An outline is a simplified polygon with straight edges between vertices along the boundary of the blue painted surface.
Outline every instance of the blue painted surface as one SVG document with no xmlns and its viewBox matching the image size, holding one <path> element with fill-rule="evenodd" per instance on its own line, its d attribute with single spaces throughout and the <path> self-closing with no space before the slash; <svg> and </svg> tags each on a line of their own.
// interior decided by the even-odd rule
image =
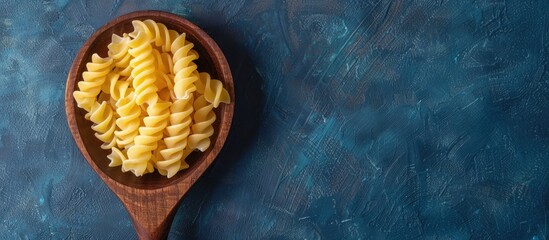
<svg viewBox="0 0 549 240">
<path fill-rule="evenodd" d="M 6 239 L 132 239 L 136 237 L 127 214 L 115 196 L 93 173 L 76 148 L 66 125 L 63 100 L 66 75 L 76 52 L 93 31 L 114 17 L 136 10 L 155 9 L 172 12 L 185 17 L 207 30 L 226 53 L 235 79 L 237 99 L 235 120 L 229 141 L 218 159 L 186 197 L 172 226 L 170 238 L 225 239 L 547 239 L 549 198 L 549 26 L 549 2 L 516 0 L 464 1 L 388 1 L 384 0 L 354 1 L 149 1 L 4 1 L 0 3 L 0 204 L 0 234 Z"/>
</svg>

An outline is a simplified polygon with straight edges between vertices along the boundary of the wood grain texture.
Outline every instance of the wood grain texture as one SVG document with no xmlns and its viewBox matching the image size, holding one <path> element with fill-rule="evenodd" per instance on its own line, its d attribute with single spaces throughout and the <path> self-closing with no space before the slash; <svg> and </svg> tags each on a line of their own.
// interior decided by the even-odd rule
<svg viewBox="0 0 549 240">
<path fill-rule="evenodd" d="M 228 64 L 223 54 L 215 42 L 202 30 L 190 22 L 176 15 L 158 11 L 139 11 L 118 17 L 96 31 L 83 45 L 75 59 L 68 75 L 65 94 L 65 104 L 68 123 L 71 132 L 78 147 L 90 165 L 100 177 L 118 197 L 128 211 L 137 233 L 140 239 L 166 239 L 174 214 L 182 198 L 189 189 L 212 163 L 225 143 L 231 125 L 234 108 L 234 89 L 232 77 Z M 91 128 L 91 122 L 84 118 L 85 112 L 76 106 L 73 94 L 78 82 L 82 80 L 82 74 L 93 53 L 98 53 L 102 56 L 106 56 L 107 46 L 110 42 L 112 34 L 130 33 L 133 29 L 131 21 L 151 19 L 181 33 L 186 32 L 188 41 L 193 42 L 200 57 L 196 62 L 200 71 L 207 71 L 215 78 L 221 80 L 231 96 L 231 104 L 221 104 L 215 111 L 217 119 L 213 125 L 215 132 L 211 138 L 213 143 L 209 149 L 203 153 L 194 152 L 187 158 L 190 168 L 179 172 L 173 177 L 169 179 L 157 173 L 147 174 L 142 177 L 135 177 L 131 172 L 123 173 L 119 167 L 112 168 L 108 167 L 107 151 L 100 148 L 101 142 L 94 136 L 94 132 Z"/>
</svg>

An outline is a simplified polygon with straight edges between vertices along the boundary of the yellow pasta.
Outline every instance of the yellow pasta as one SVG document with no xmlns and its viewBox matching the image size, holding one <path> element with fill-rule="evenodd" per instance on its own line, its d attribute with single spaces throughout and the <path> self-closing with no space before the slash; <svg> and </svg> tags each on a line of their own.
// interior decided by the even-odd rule
<svg viewBox="0 0 549 240">
<path fill-rule="evenodd" d="M 131 54 L 127 51 L 130 49 L 129 43 L 131 39 L 128 34 L 124 34 L 122 38 L 114 33 L 112 37 L 112 42 L 108 46 L 108 56 L 114 59 L 114 63 L 115 67 L 119 69 L 119 74 L 122 76 L 130 76 L 131 72 L 133 68 L 129 65 L 132 58 Z"/>
<path fill-rule="evenodd" d="M 168 87 L 170 79 L 169 80 L 168 74 L 170 73 L 170 69 L 168 65 L 169 64 L 171 64 L 165 59 L 163 59 L 162 55 L 158 50 L 154 49 L 153 50 L 153 54 L 155 58 L 155 62 L 157 63 L 156 68 L 156 75 L 157 81 L 156 79 L 155 84 L 159 92 L 160 91 L 167 87 Z"/>
<path fill-rule="evenodd" d="M 126 96 L 128 91 L 130 88 L 131 78 L 130 80 L 126 79 L 120 79 L 115 75 L 119 75 L 116 73 L 110 73 L 114 76 L 110 77 L 107 77 L 107 78 L 109 82 L 109 90 L 111 98 L 111 101 L 115 103 L 111 105 L 116 105 L 116 101 Z"/>
<path fill-rule="evenodd" d="M 133 91 L 129 95 L 119 99 L 116 103 L 116 111 L 120 117 L 116 120 L 116 124 L 120 130 L 114 132 L 118 139 L 117 144 L 119 148 L 126 148 L 132 146 L 134 142 L 134 138 L 139 134 L 138 130 L 141 123 L 140 119 L 141 111 L 140 107 L 136 104 L 135 99 L 135 95 Z"/>
<path fill-rule="evenodd" d="M 191 48 L 195 45 L 185 40 L 185 34 L 180 34 L 174 41 L 171 46 L 171 49 L 173 53 L 173 61 L 174 65 L 173 70 L 175 74 L 174 81 L 174 91 L 176 98 L 181 99 L 185 99 L 190 97 L 190 94 L 196 90 L 195 84 L 193 83 L 199 79 L 193 73 L 197 68 L 193 61 L 198 58 L 198 54 Z"/>
<path fill-rule="evenodd" d="M 87 70 L 82 75 L 83 81 L 78 82 L 78 86 L 79 90 L 75 91 L 73 95 L 78 106 L 88 112 L 90 112 L 92 107 L 96 101 L 96 97 L 99 95 L 102 86 L 105 81 L 107 74 L 110 72 L 112 64 L 112 58 L 102 58 L 97 54 L 92 54 L 92 62 L 86 64 Z"/>
<path fill-rule="evenodd" d="M 199 76 L 200 76 L 200 88 L 204 87 L 204 90 L 198 92 L 203 94 L 205 99 L 210 103 L 212 103 L 214 108 L 218 107 L 220 103 L 230 103 L 230 97 L 228 92 L 223 86 L 222 82 L 218 80 L 211 79 L 210 74 L 205 72 L 201 72 Z M 198 87 L 198 83 L 196 86 Z"/>
<path fill-rule="evenodd" d="M 157 23 L 150 19 L 148 19 L 142 22 L 148 27 L 151 39 L 153 39 L 156 47 L 161 47 L 164 52 L 169 52 L 171 49 L 171 45 L 175 38 L 179 35 L 176 31 L 172 30 L 169 30 L 165 25 L 161 23 Z"/>
<path fill-rule="evenodd" d="M 192 121 L 191 115 L 193 111 L 193 98 L 189 98 L 187 99 L 178 99 L 171 105 L 170 125 L 166 127 L 167 136 L 163 139 L 166 147 L 167 148 L 159 152 L 162 154 L 163 160 L 156 163 L 157 168 L 161 174 L 166 175 L 170 178 L 182 168 L 188 168 L 188 164 L 183 160 L 191 151 L 184 152 L 187 145 L 187 138 L 190 133 L 190 128 Z"/>
<path fill-rule="evenodd" d="M 158 99 L 157 92 L 157 88 L 155 84 L 156 79 L 155 68 L 155 60 L 152 51 L 152 47 L 150 44 L 150 34 L 145 24 L 140 21 L 131 21 L 134 27 L 134 31 L 128 35 L 134 38 L 129 43 L 130 49 L 127 51 L 135 58 L 130 61 L 130 66 L 132 66 L 131 77 L 133 77 L 132 85 L 136 93 L 136 104 L 141 105 L 146 102 L 150 105 L 154 105 Z"/>
<path fill-rule="evenodd" d="M 163 159 L 160 153 L 162 150 L 166 149 L 166 146 L 163 141 L 159 141 L 158 144 L 157 148 L 153 151 L 151 158 L 151 160 L 150 160 L 156 168 L 156 164 L 158 161 L 162 161 Z M 160 170 L 159 173 L 161 172 Z"/>
<path fill-rule="evenodd" d="M 110 160 L 109 167 L 121 166 L 122 172 L 131 172 L 137 177 L 157 170 L 159 174 L 171 178 L 180 171 L 189 167 L 186 158 L 196 150 L 203 152 L 210 147 L 214 129 L 212 125 L 216 119 L 214 111 L 221 103 L 230 103 L 230 96 L 221 81 L 214 79 L 206 72 L 199 73 L 198 67 L 194 62 L 199 56 L 192 43 L 187 40 L 186 35 L 169 29 L 163 24 L 150 20 L 132 21 L 133 32 L 120 35 L 113 34 L 111 43 L 107 46 L 108 57 L 103 58 L 94 53 L 91 60 L 86 66 L 86 70 L 82 75 L 83 80 L 78 83 L 78 89 L 72 93 L 78 106 L 86 111 L 85 118 L 93 122 L 92 128 L 97 138 L 103 142 L 100 148 L 112 151 L 106 156 Z"/>
<path fill-rule="evenodd" d="M 126 153 L 127 150 L 126 149 L 122 150 L 116 147 L 114 147 L 111 149 L 111 153 L 106 157 L 111 160 L 110 161 L 109 165 L 110 167 L 114 167 L 122 165 L 122 162 L 127 160 Z"/>
<path fill-rule="evenodd" d="M 132 171 L 137 176 L 142 176 L 146 170 L 151 169 L 152 165 L 151 161 L 152 153 L 157 147 L 158 142 L 163 138 L 163 130 L 166 128 L 170 114 L 169 109 L 171 103 L 167 102 L 158 102 L 153 105 L 149 105 L 147 112 L 148 116 L 143 119 L 144 125 L 146 125 L 139 128 L 139 135 L 135 137 L 133 146 L 128 149 L 128 160 L 122 163 L 122 167 L 124 171 Z"/>
<path fill-rule="evenodd" d="M 95 136 L 104 143 L 101 146 L 102 149 L 110 149 L 115 146 L 117 141 L 116 137 L 114 133 L 116 129 L 114 114 L 112 109 L 107 102 L 103 101 L 102 103 L 95 102 L 90 112 L 90 119 L 94 124 L 91 128 L 96 131 Z"/>
<path fill-rule="evenodd" d="M 108 94 L 110 95 L 111 93 L 111 88 L 115 87 L 111 85 L 117 84 L 115 83 L 117 82 L 120 75 L 117 73 L 111 72 L 106 75 L 106 78 L 101 88 L 101 93 Z"/>
<path fill-rule="evenodd" d="M 172 55 L 166 52 L 162 52 L 164 53 L 161 53 L 161 59 L 164 65 L 167 65 L 168 69 L 168 72 L 166 73 L 174 75 L 174 72 L 173 65 L 174 67 Z"/>
<path fill-rule="evenodd" d="M 157 76 L 157 86 L 162 86 L 162 88 L 158 87 L 160 89 L 158 93 L 160 99 L 166 101 L 170 101 L 170 100 L 175 98 L 173 92 L 173 75 L 170 74 L 160 73 Z"/>
<path fill-rule="evenodd" d="M 206 101 L 203 95 L 201 95 L 195 100 L 194 105 L 194 111 L 193 119 L 194 123 L 191 128 L 193 133 L 188 137 L 188 146 L 192 149 L 196 149 L 203 152 L 210 146 L 210 136 L 212 136 L 214 132 L 212 125 L 216 118 L 216 114 L 212 111 L 214 106 Z"/>
</svg>

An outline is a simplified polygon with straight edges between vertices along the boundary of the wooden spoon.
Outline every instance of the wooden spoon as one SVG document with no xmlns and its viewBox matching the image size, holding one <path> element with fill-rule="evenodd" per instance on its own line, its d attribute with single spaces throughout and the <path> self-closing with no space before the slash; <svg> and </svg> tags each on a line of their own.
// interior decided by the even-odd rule
<svg viewBox="0 0 549 240">
<path fill-rule="evenodd" d="M 200 28 L 188 21 L 176 15 L 158 11 L 139 11 L 118 17 L 99 29 L 86 41 L 74 60 L 67 78 L 65 97 L 66 114 L 70 130 L 78 147 L 89 164 L 99 176 L 118 197 L 128 211 L 137 234 L 140 239 L 165 239 L 182 198 L 189 189 L 212 163 L 220 151 L 226 139 L 231 125 L 234 108 L 234 89 L 232 77 L 227 61 L 217 44 Z M 131 173 L 123 173 L 119 167 L 109 168 L 107 156 L 110 152 L 100 148 L 101 143 L 95 136 L 91 127 L 92 123 L 84 118 L 85 111 L 76 106 L 73 93 L 77 86 L 77 82 L 82 80 L 82 73 L 87 62 L 91 61 L 91 54 L 96 53 L 103 57 L 107 56 L 107 46 L 111 41 L 112 34 L 121 35 L 133 31 L 132 20 L 151 19 L 164 24 L 170 29 L 186 33 L 189 41 L 193 43 L 200 57 L 196 62 L 200 71 L 207 71 L 215 78 L 221 80 L 231 96 L 231 104 L 221 104 L 215 111 L 217 119 L 213 125 L 215 132 L 211 138 L 212 144 L 208 150 L 202 153 L 194 152 L 187 158 L 190 168 L 180 172 L 170 179 L 157 173 L 147 174 L 142 177 L 136 177 Z"/>
</svg>

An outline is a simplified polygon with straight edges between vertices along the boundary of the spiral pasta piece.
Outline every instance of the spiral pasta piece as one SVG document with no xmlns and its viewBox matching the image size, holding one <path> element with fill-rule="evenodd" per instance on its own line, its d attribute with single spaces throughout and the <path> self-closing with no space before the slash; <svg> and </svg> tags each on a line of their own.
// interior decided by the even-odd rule
<svg viewBox="0 0 549 240">
<path fill-rule="evenodd" d="M 193 73 L 197 78 L 198 80 L 194 83 L 196 88 L 196 92 L 200 95 L 203 95 L 204 93 L 205 87 L 205 83 L 206 79 L 201 77 L 199 72 L 196 69 Z"/>
<path fill-rule="evenodd" d="M 127 160 L 127 151 L 126 149 L 120 150 L 119 148 L 115 147 L 114 146 L 111 150 L 111 152 L 107 157 L 110 161 L 109 165 L 110 167 L 114 167 L 122 165 L 122 162 Z"/>
<path fill-rule="evenodd" d="M 158 50 L 154 49 L 153 48 L 153 52 L 155 59 L 157 72 L 167 74 L 169 74 L 171 70 L 170 69 L 170 65 L 172 65 L 172 60 L 169 54 L 164 53 L 160 53 Z"/>
<path fill-rule="evenodd" d="M 171 161 L 169 160 L 165 160 L 161 153 L 166 150 L 166 146 L 162 146 L 164 147 L 159 147 L 160 152 L 160 156 L 159 157 L 156 161 L 155 165 L 157 169 L 160 174 L 169 178 L 173 177 L 176 173 L 184 169 L 190 168 L 189 167 L 188 163 L 185 162 L 185 159 L 194 151 L 190 149 L 183 149 L 181 152 L 181 160 L 176 162 L 173 164 L 167 164 Z M 159 167 L 157 166 L 162 165 L 165 164 L 167 165 L 164 167 Z"/>
<path fill-rule="evenodd" d="M 174 72 L 173 65 L 174 67 L 172 55 L 168 53 L 164 52 L 162 54 L 161 52 L 161 57 L 163 64 L 168 66 L 168 72 L 165 73 L 170 74 L 174 75 Z"/>
<path fill-rule="evenodd" d="M 86 64 L 87 71 L 83 72 L 82 76 L 83 80 L 78 82 L 78 86 L 79 90 L 72 92 L 78 107 L 83 109 L 87 112 L 90 112 L 93 106 L 96 101 L 96 97 L 100 94 L 101 88 L 105 81 L 107 75 L 111 70 L 112 62 L 113 62 L 111 58 L 102 58 L 97 54 L 92 54 L 92 62 Z"/>
<path fill-rule="evenodd" d="M 114 63 L 115 67 L 119 69 L 119 74 L 122 76 L 130 76 L 132 68 L 130 65 L 130 62 L 132 57 L 129 53 L 130 45 L 129 47 L 130 38 L 128 34 L 124 34 L 122 37 L 115 34 L 113 34 L 112 38 L 112 42 L 108 46 L 108 56 L 114 59 Z"/>
<path fill-rule="evenodd" d="M 117 142 L 118 147 L 122 148 L 126 148 L 134 144 L 134 138 L 138 135 L 139 131 L 138 130 L 141 123 L 140 119 L 141 111 L 140 107 L 134 102 L 135 96 L 134 92 L 132 92 L 127 96 L 119 99 L 116 103 L 116 111 L 120 118 L 116 119 L 116 124 L 120 130 L 114 132 L 118 139 Z"/>
<path fill-rule="evenodd" d="M 150 160 L 155 166 L 158 161 L 162 161 L 163 159 L 162 155 L 159 152 L 167 148 L 163 141 L 159 141 L 158 144 L 157 148 L 153 151 L 151 158 L 151 160 Z"/>
<path fill-rule="evenodd" d="M 190 133 L 190 128 L 192 121 L 191 115 L 193 111 L 193 97 L 186 99 L 177 99 L 171 106 L 170 124 L 166 128 L 167 136 L 163 138 L 166 148 L 161 151 L 160 152 L 164 160 L 156 162 L 156 167 L 160 173 L 170 178 L 176 174 L 181 168 L 188 168 L 188 164 L 183 160 L 191 151 L 184 152 L 187 145 L 187 139 Z"/>
<path fill-rule="evenodd" d="M 200 95 L 194 102 L 194 107 L 195 111 L 193 117 L 194 123 L 191 128 L 193 133 L 188 137 L 188 143 L 189 148 L 193 149 L 197 149 L 203 153 L 210 145 L 210 138 L 213 134 L 214 130 L 212 125 L 216 119 L 216 114 L 212 111 L 214 106 L 206 101 L 203 95 Z"/>
<path fill-rule="evenodd" d="M 158 23 L 150 19 L 146 20 L 142 22 L 147 26 L 149 30 L 151 35 L 150 36 L 154 41 L 155 46 L 160 47 L 161 47 L 164 52 L 169 52 L 171 48 L 171 45 L 174 40 L 179 35 L 176 31 L 172 30 L 169 30 L 164 24 L 160 23 Z"/>
<path fill-rule="evenodd" d="M 156 78 L 155 84 L 159 92 L 165 88 L 168 87 L 169 82 L 168 75 L 170 71 L 168 64 L 171 64 L 165 59 L 163 59 L 162 55 L 158 50 L 154 49 L 153 50 L 153 54 L 154 54 L 157 65 Z M 169 100 L 167 99 L 162 99 L 165 100 Z"/>
<path fill-rule="evenodd" d="M 118 99 L 125 96 L 131 82 L 125 77 L 121 78 L 120 73 L 116 70 L 106 75 L 106 80 L 102 88 L 102 93 L 108 94 L 110 98 L 105 100 L 110 102 L 112 107 L 114 107 Z M 98 101 L 101 102 L 100 98 Z"/>
<path fill-rule="evenodd" d="M 128 160 L 123 162 L 122 167 L 123 171 L 132 171 L 137 176 L 142 176 L 149 169 L 154 169 L 151 161 L 152 153 L 157 147 L 157 142 L 163 138 L 163 131 L 166 127 L 168 123 L 168 119 L 170 115 L 169 109 L 171 103 L 162 101 L 148 107 L 147 110 L 148 115 L 143 120 L 145 126 L 139 127 L 139 135 L 134 138 L 134 144 L 128 150 Z"/>
<path fill-rule="evenodd" d="M 114 78 L 108 78 L 110 82 L 109 93 L 110 91 L 111 101 L 115 102 L 112 105 L 116 106 L 116 101 L 117 101 L 121 98 L 125 97 L 128 93 L 130 88 L 131 80 L 132 79 L 120 79 L 116 77 L 112 77 Z M 115 74 L 117 73 L 112 73 Z"/>
<path fill-rule="evenodd" d="M 173 53 L 173 61 L 174 65 L 173 70 L 175 74 L 174 81 L 174 90 L 175 96 L 179 99 L 184 99 L 189 98 L 192 92 L 196 91 L 196 87 L 193 83 L 199 79 L 193 73 L 197 68 L 196 64 L 192 61 L 198 59 L 198 53 L 191 48 L 195 45 L 185 40 L 185 34 L 180 34 L 174 41 L 171 46 L 171 49 Z"/>
<path fill-rule="evenodd" d="M 166 74 L 162 73 L 157 73 L 156 77 L 157 79 L 156 83 L 155 81 L 155 86 L 157 87 L 158 91 L 164 90 L 163 89 L 168 87 L 165 79 L 169 77 Z"/>
<path fill-rule="evenodd" d="M 116 84 L 117 81 L 120 76 L 119 74 L 114 72 L 109 72 L 111 73 L 108 73 L 103 84 L 101 88 L 101 94 L 110 94 L 110 91 L 112 87 L 112 85 Z M 101 102 L 100 100 L 99 102 Z"/>
<path fill-rule="evenodd" d="M 199 74 L 200 78 L 200 84 L 196 84 L 198 92 L 198 87 L 204 87 L 203 94 L 205 99 L 210 103 L 212 103 L 214 108 L 218 107 L 220 103 L 230 103 L 230 96 L 227 90 L 223 87 L 223 83 L 220 81 L 215 79 L 211 79 L 210 74 L 206 73 L 207 72 L 203 72 Z"/>
<path fill-rule="evenodd" d="M 98 98 L 98 102 L 106 101 L 110 103 L 111 107 L 116 108 L 116 103 L 120 98 L 125 97 L 127 93 L 131 82 L 126 79 L 120 79 L 119 72 L 115 71 L 107 75 L 105 83 L 103 84 L 103 88 L 107 88 L 109 90 L 102 90 L 102 92 Z"/>
<path fill-rule="evenodd" d="M 113 110 L 107 102 L 103 101 L 101 104 L 97 102 L 93 105 L 90 113 L 90 119 L 94 124 L 91 128 L 96 131 L 95 136 L 104 143 L 101 146 L 102 149 L 110 149 L 116 145 L 117 138 L 114 133 L 116 129 L 115 119 Z"/>
<path fill-rule="evenodd" d="M 170 101 L 171 99 L 175 99 L 175 97 L 173 93 L 173 75 L 169 74 L 159 73 L 158 76 L 157 81 L 157 85 L 160 89 L 158 93 L 160 99 L 166 101 Z M 163 83 L 158 83 L 161 81 Z M 161 89 L 160 85 L 161 86 L 163 87 Z"/>
<path fill-rule="evenodd" d="M 133 78 L 132 85 L 135 90 L 136 96 L 136 103 L 139 105 L 146 103 L 153 106 L 158 100 L 157 90 L 158 90 L 155 84 L 156 78 L 156 74 L 155 59 L 153 55 L 152 46 L 149 44 L 150 38 L 146 32 L 150 32 L 142 21 L 132 21 L 134 28 L 134 32 L 130 33 L 130 36 L 135 37 L 129 43 L 130 48 L 129 53 L 134 57 L 130 62 L 130 66 L 132 66 L 131 77 Z"/>
</svg>

